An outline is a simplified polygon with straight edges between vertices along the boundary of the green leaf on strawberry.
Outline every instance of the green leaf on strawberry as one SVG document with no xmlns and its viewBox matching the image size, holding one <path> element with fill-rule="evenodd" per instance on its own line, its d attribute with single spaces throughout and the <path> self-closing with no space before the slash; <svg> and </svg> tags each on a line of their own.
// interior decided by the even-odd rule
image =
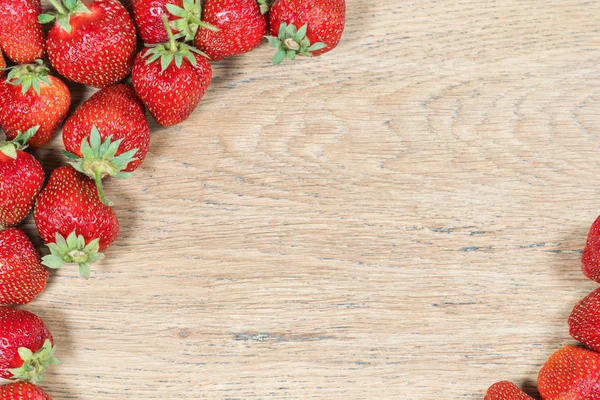
<svg viewBox="0 0 600 400">
<path fill-rule="evenodd" d="M 24 347 L 18 348 L 18 353 L 24 364 L 21 367 L 7 370 L 13 375 L 11 379 L 33 382 L 38 382 L 42 381 L 42 373 L 52 365 L 59 365 L 60 361 L 54 356 L 56 346 L 52 346 L 50 339 L 46 339 L 43 346 L 35 353 L 28 348 Z"/>
<path fill-rule="evenodd" d="M 17 151 L 26 149 L 28 147 L 27 143 L 37 132 L 41 125 L 37 125 L 31 128 L 24 132 L 18 132 L 16 137 L 10 141 L 0 141 L 0 152 L 13 159 L 17 159 Z"/>
<path fill-rule="evenodd" d="M 79 273 L 84 279 L 88 279 L 90 275 L 90 265 L 104 258 L 104 254 L 99 252 L 99 238 L 92 240 L 86 245 L 83 235 L 77 235 L 74 230 L 66 239 L 59 233 L 56 232 L 55 243 L 48 243 L 47 246 L 52 254 L 47 255 L 42 258 L 42 264 L 52 269 L 57 269 L 68 263 L 76 263 L 79 267 Z"/>
<path fill-rule="evenodd" d="M 82 2 L 79 0 L 62 0 L 62 5 L 59 0 L 49 0 L 52 5 L 57 9 L 57 14 L 42 14 L 37 18 L 41 24 L 45 24 L 55 20 L 62 29 L 68 33 L 72 32 L 70 21 L 71 16 L 82 13 L 91 14 L 91 10 Z"/>
<path fill-rule="evenodd" d="M 270 1 L 264 0 L 257 0 L 260 10 L 263 15 L 268 13 L 268 12 L 270 8 Z"/>
<path fill-rule="evenodd" d="M 49 69 L 45 67 L 43 61 L 38 59 L 32 64 L 19 65 L 5 69 L 9 71 L 6 78 L 6 83 L 16 86 L 21 86 L 22 94 L 26 94 L 32 87 L 34 91 L 39 97 L 41 91 L 40 81 L 48 85 L 53 86 L 49 78 Z"/>
<path fill-rule="evenodd" d="M 294 60 L 297 55 L 303 56 L 312 57 L 311 51 L 315 51 L 320 50 L 326 47 L 326 43 L 320 42 L 311 44 L 306 35 L 307 31 L 307 24 L 305 24 L 298 30 L 295 25 L 282 22 L 280 26 L 278 36 L 266 36 L 270 44 L 276 51 L 272 61 L 275 65 L 282 63 L 285 59 Z"/>
<path fill-rule="evenodd" d="M 76 170 L 83 173 L 95 181 L 99 196 L 102 202 L 107 205 L 113 204 L 105 198 L 102 186 L 102 179 L 107 176 L 118 178 L 129 178 L 132 174 L 124 171 L 131 162 L 137 160 L 135 157 L 138 149 L 133 149 L 121 154 L 117 156 L 116 154 L 123 139 L 112 140 L 112 135 L 108 136 L 102 143 L 100 133 L 97 128 L 93 125 L 90 135 L 83 140 L 80 149 L 82 156 L 80 157 L 75 154 L 65 151 L 64 154 L 70 159 L 69 162 Z"/>
<path fill-rule="evenodd" d="M 183 0 L 183 7 L 169 3 L 166 4 L 167 11 L 172 15 L 178 18 L 170 22 L 170 27 L 179 32 L 175 37 L 176 40 L 182 38 L 186 41 L 193 41 L 196 34 L 200 26 L 201 27 L 214 31 L 218 31 L 218 28 L 201 20 L 202 16 L 202 5 L 200 0 Z"/>
<path fill-rule="evenodd" d="M 146 65 L 148 65 L 160 59 L 161 65 L 161 70 L 164 72 L 170 65 L 174 60 L 177 67 L 180 68 L 185 58 L 194 66 L 198 65 L 193 53 L 201 55 L 207 58 L 209 57 L 207 55 L 196 48 L 185 43 L 176 41 L 176 38 L 173 34 L 166 15 L 162 16 L 164 25 L 169 37 L 169 41 L 165 43 L 154 45 L 146 45 L 149 49 L 143 56 L 147 58 Z"/>
</svg>

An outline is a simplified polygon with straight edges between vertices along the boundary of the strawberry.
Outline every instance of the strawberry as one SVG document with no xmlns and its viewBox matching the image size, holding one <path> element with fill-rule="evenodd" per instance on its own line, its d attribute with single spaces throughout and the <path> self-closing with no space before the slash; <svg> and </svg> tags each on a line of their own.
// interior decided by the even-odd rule
<svg viewBox="0 0 600 400">
<path fill-rule="evenodd" d="M 342 35 L 345 24 L 345 0 L 276 0 L 272 5 L 269 17 L 270 32 L 272 36 L 267 37 L 272 46 L 277 50 L 273 59 L 273 64 L 279 64 L 286 58 L 293 61 L 297 55 L 306 56 L 319 56 L 334 49 L 338 44 Z"/>
<path fill-rule="evenodd" d="M 41 260 L 33 245 L 27 236 L 20 230 L 13 228 L 0 230 L 0 304 L 26 304 L 30 302 L 40 293 L 44 290 L 49 276 L 48 270 L 41 264 Z"/>
<path fill-rule="evenodd" d="M 56 0 L 49 0 L 58 11 L 57 15 L 43 14 L 39 19 L 45 23 L 56 19 L 54 26 L 49 30 L 47 44 L 48 56 L 52 65 L 60 74 L 73 81 L 95 87 L 102 88 L 124 79 L 130 72 L 136 48 L 136 36 L 135 27 L 128 12 L 118 0 L 93 0 L 84 4 L 81 0 L 64 0 L 62 5 Z"/>
<path fill-rule="evenodd" d="M 43 389 L 31 383 L 21 381 L 3 385 L 0 386 L 0 400 L 53 400 L 45 392 Z"/>
<path fill-rule="evenodd" d="M 95 180 L 98 185 L 100 198 L 106 204 L 110 205 L 104 197 L 101 185 L 101 179 L 105 176 L 111 176 L 119 178 L 129 177 L 131 172 L 138 168 L 146 156 L 150 143 L 150 130 L 145 115 L 145 107 L 131 86 L 120 84 L 107 87 L 96 93 L 81 106 L 66 122 L 63 129 L 63 141 L 69 157 L 74 168 Z"/>
<path fill-rule="evenodd" d="M 93 182 L 70 166 L 65 166 L 55 169 L 50 177 L 47 185 L 37 198 L 34 213 L 34 219 L 40 234 L 50 250 L 51 254 L 43 257 L 42 263 L 50 268 L 56 269 L 67 263 L 78 263 L 80 273 L 86 280 L 89 276 L 89 265 L 104 258 L 103 251 L 107 248 L 116 240 L 119 230 L 119 223 L 113 210 L 101 202 L 97 189 Z"/>
<path fill-rule="evenodd" d="M 501 381 L 494 384 L 489 388 L 483 400 L 534 400 L 525 393 L 514 384 L 510 382 L 505 381 Z"/>
<path fill-rule="evenodd" d="M 600 354 L 587 349 L 575 346 L 566 346 L 554 353 L 548 360 L 542 368 L 538 377 L 538 389 L 543 399 L 548 400 L 596 400 L 600 399 Z"/>
<path fill-rule="evenodd" d="M 37 133 L 27 143 L 32 147 L 41 147 L 51 140 L 63 121 L 69 109 L 71 101 L 70 91 L 60 79 L 49 75 L 49 71 L 39 59 L 35 64 L 29 64 L 11 68 L 6 78 L 0 81 L 0 126 L 4 129 L 6 136 L 10 139 L 16 138 L 18 132 L 23 132 L 34 126 L 39 126 Z"/>
<path fill-rule="evenodd" d="M 40 381 L 43 373 L 49 366 L 59 364 L 59 362 L 54 356 L 55 349 L 53 337 L 42 320 L 33 313 L 23 310 L 2 306 L 0 310 L 0 355 L 0 378 L 28 381 Z"/>
<path fill-rule="evenodd" d="M 0 76 L 4 75 L 4 69 L 5 69 L 7 65 L 2 52 L 2 50 L 0 47 Z"/>
<path fill-rule="evenodd" d="M 596 289 L 579 302 L 572 311 L 568 319 L 569 329 L 571 336 L 593 350 L 600 351 L 600 289 Z"/>
<path fill-rule="evenodd" d="M 248 52 L 260 45 L 267 31 L 267 18 L 262 11 L 267 11 L 255 0 L 207 0 L 204 7 L 203 21 L 217 28 L 218 31 L 210 30 L 203 27 L 199 28 L 194 41 L 196 47 L 208 55 L 211 60 L 218 61 L 230 56 Z"/>
<path fill-rule="evenodd" d="M 201 0 L 136 0 L 133 6 L 133 12 L 135 21 L 142 39 L 147 44 L 160 44 L 168 41 L 169 37 L 163 26 L 162 15 L 167 15 L 174 34 L 178 38 L 183 37 L 185 41 L 192 41 L 200 25 L 208 29 L 215 30 L 216 28 L 201 21 Z"/>
<path fill-rule="evenodd" d="M 36 134 L 39 125 L 22 134 L 20 132 L 13 141 L 5 142 L 0 142 L 0 228 L 14 226 L 21 222 L 29 213 L 36 197 L 41 190 L 44 180 L 44 172 L 40 163 L 31 155 L 23 151 L 29 138 Z"/>
<path fill-rule="evenodd" d="M 588 234 L 586 243 L 582 257 L 582 269 L 585 276 L 590 279 L 600 283 L 600 215 L 594 222 L 591 227 Z"/>
<path fill-rule="evenodd" d="M 211 65 L 200 51 L 184 43 L 176 42 L 167 21 L 167 17 L 163 15 L 163 22 L 170 38 L 169 42 L 158 45 L 154 45 L 141 51 L 136 58 L 132 73 L 132 79 L 135 90 L 158 123 L 165 126 L 174 125 L 186 120 L 199 103 L 211 81 L 212 75 Z"/>
<path fill-rule="evenodd" d="M 41 12 L 41 4 L 40 0 L 0 0 L 0 45 L 8 58 L 18 64 L 32 63 L 37 59 L 43 58 L 45 52 L 45 40 L 41 25 L 37 18 Z"/>
</svg>

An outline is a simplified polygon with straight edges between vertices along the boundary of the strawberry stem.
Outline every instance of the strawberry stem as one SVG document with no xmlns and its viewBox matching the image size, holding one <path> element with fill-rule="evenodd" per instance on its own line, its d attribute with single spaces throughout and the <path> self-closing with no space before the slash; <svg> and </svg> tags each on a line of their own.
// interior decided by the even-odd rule
<svg viewBox="0 0 600 400">
<path fill-rule="evenodd" d="M 62 5 L 59 1 L 55 0 L 49 0 L 50 2 L 55 8 L 58 12 L 60 14 L 66 14 L 67 12 L 67 11 Z"/>
<path fill-rule="evenodd" d="M 162 16 L 164 26 L 166 30 L 169 37 L 169 42 L 170 46 L 169 50 L 172 52 L 176 52 L 178 50 L 175 38 L 173 33 L 169 24 L 168 18 L 165 13 Z"/>
<path fill-rule="evenodd" d="M 189 21 L 199 26 L 200 27 L 207 29 L 214 32 L 218 32 L 219 30 L 218 28 L 199 19 L 193 16 L 191 16 L 190 18 L 189 16 Z"/>
<path fill-rule="evenodd" d="M 95 182 L 99 197 L 102 203 L 106 205 L 111 206 L 113 205 L 113 203 L 106 199 L 103 189 L 101 171 L 96 169 L 95 174 Z"/>
</svg>

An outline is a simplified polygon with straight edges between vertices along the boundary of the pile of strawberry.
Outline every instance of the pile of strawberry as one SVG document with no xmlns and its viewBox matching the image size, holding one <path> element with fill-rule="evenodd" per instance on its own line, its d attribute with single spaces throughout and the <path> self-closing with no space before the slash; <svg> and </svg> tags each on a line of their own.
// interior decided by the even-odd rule
<svg viewBox="0 0 600 400">
<path fill-rule="evenodd" d="M 0 127 L 5 131 L 6 141 L 0 142 L 0 378 L 15 381 L 0 387 L 0 400 L 29 399 L 51 399 L 42 389 L 35 385 L 49 366 L 57 363 L 53 338 L 42 320 L 30 312 L 10 306 L 28 304 L 45 288 L 49 275 L 48 268 L 56 269 L 68 263 L 78 264 L 80 275 L 88 279 L 91 264 L 104 258 L 104 252 L 117 238 L 120 223 L 104 193 L 102 182 L 105 177 L 127 178 L 142 164 L 150 147 L 150 129 L 146 117 L 146 108 L 159 125 L 170 126 L 186 120 L 195 109 L 211 83 L 212 71 L 210 62 L 251 51 L 266 39 L 276 49 L 272 62 L 276 64 L 302 56 L 318 56 L 336 48 L 345 26 L 345 0 L 142 0 L 130 0 L 125 6 L 117 0 L 50 0 L 56 11 L 50 14 L 42 14 L 40 0 L 0 0 Z M 61 127 L 68 165 L 54 169 L 44 188 L 45 175 L 41 165 L 25 148 L 40 148 L 50 141 Z M 39 233 L 50 253 L 41 258 L 27 236 L 15 227 L 32 211 Z M 67 118 L 71 102 L 70 91 L 63 78 L 100 89 Z M 136 31 L 146 45 L 138 52 Z M 54 23 L 45 35 L 42 24 Z M 4 56 L 15 64 L 8 68 Z M 46 55 L 52 70 L 43 62 Z M 132 85 L 124 83 L 130 74 Z"/>
<path fill-rule="evenodd" d="M 538 377 L 538 390 L 543 400 L 600 400 L 600 288 L 595 290 L 579 302 L 574 308 L 568 320 L 570 335 L 586 347 L 570 345 L 559 350 L 550 357 L 541 370 Z M 582 256 L 582 267 L 584 275 L 588 278 L 600 283 L 600 216 L 592 224 Z M 493 384 L 488 390 L 484 400 L 531 400 L 533 399 L 511 382 L 504 381 Z"/>
</svg>

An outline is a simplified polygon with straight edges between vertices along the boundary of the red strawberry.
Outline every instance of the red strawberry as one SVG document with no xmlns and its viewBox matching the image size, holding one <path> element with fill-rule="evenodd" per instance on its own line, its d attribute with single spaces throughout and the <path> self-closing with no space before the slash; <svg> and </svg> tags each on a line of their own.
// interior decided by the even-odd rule
<svg viewBox="0 0 600 400">
<path fill-rule="evenodd" d="M 582 257 L 582 269 L 585 276 L 595 281 L 600 283 L 600 215 L 594 222 L 591 227 L 588 234 L 585 248 L 584 249 Z"/>
<path fill-rule="evenodd" d="M 548 400 L 596 400 L 600 399 L 600 354 L 584 348 L 573 346 L 566 346 L 556 352 L 550 357 L 541 370 L 538 377 L 538 385 L 539 391 L 543 399 Z"/>
<path fill-rule="evenodd" d="M 48 50 L 48 56 L 52 65 L 59 73 L 72 81 L 99 88 L 105 87 L 124 79 L 130 72 L 136 47 L 136 36 L 135 27 L 126 9 L 118 0 L 93 0 L 85 4 L 79 0 L 63 0 L 63 6 L 56 0 L 50 0 L 59 13 L 55 16 L 44 14 L 40 17 L 42 21 L 48 22 L 56 18 L 56 22 L 49 32 L 47 44 Z"/>
<path fill-rule="evenodd" d="M 218 31 L 211 30 L 200 27 L 195 37 L 195 46 L 208 55 L 211 60 L 218 61 L 230 56 L 248 52 L 260 45 L 267 31 L 267 18 L 261 11 L 261 7 L 256 0 L 207 0 L 204 7 L 203 21 L 219 29 Z"/>
<path fill-rule="evenodd" d="M 210 64 L 200 51 L 183 43 L 176 42 L 169 28 L 166 16 L 163 16 L 163 22 L 170 35 L 170 42 L 143 49 L 136 58 L 132 73 L 132 79 L 135 90 L 158 123 L 165 126 L 176 124 L 186 120 L 199 103 L 211 81 L 212 75 Z"/>
<path fill-rule="evenodd" d="M 0 309 L 0 378 L 9 379 L 15 379 L 27 381 L 40 381 L 42 373 L 51 365 L 60 364 L 54 356 L 54 341 L 51 334 L 42 320 L 31 312 L 3 306 Z"/>
<path fill-rule="evenodd" d="M 186 42 L 193 40 L 199 26 L 203 26 L 209 29 L 215 30 L 216 28 L 201 21 L 201 0 L 136 0 L 133 7 L 135 20 L 142 40 L 147 44 L 159 44 L 169 41 L 169 37 L 163 25 L 162 15 L 167 15 L 176 38 L 184 37 Z"/>
<path fill-rule="evenodd" d="M 594 350 L 600 351 L 600 289 L 596 289 L 578 303 L 574 308 L 568 320 L 569 330 L 572 337 Z"/>
<path fill-rule="evenodd" d="M 51 140 L 68 112 L 71 100 L 70 92 L 66 85 L 58 78 L 48 75 L 49 71 L 39 60 L 39 63 L 13 67 L 5 79 L 0 80 L 0 125 L 9 139 L 14 139 L 19 132 L 23 132 L 34 126 L 39 125 L 38 131 L 27 143 L 32 147 L 41 147 Z"/>
<path fill-rule="evenodd" d="M 28 382 L 24 382 L 20 381 L 0 386 L 0 400 L 53 400 L 44 391 L 44 390 L 37 386 Z"/>
<path fill-rule="evenodd" d="M 96 188 L 93 182 L 70 166 L 64 166 L 53 171 L 47 185 L 37 198 L 34 214 L 35 222 L 41 236 L 49 248 L 51 253 L 42 259 L 43 264 L 53 269 L 58 268 L 67 263 L 78 263 L 80 274 L 85 278 L 89 277 L 89 265 L 103 258 L 102 251 L 109 247 L 116 239 L 119 231 L 119 223 L 113 210 L 101 202 Z"/>
<path fill-rule="evenodd" d="M 0 231 L 0 304 L 26 304 L 30 302 L 40 293 L 44 290 L 49 276 L 48 270 L 41 264 L 41 260 L 33 245 L 27 236 L 19 230 L 14 228 L 11 228 Z"/>
<path fill-rule="evenodd" d="M 31 63 L 43 57 L 45 53 L 45 38 L 38 17 L 41 12 L 41 4 L 40 0 L 0 0 L 0 45 L 3 49 L 7 57 L 13 61 L 20 64 Z"/>
<path fill-rule="evenodd" d="M 308 56 L 319 56 L 334 49 L 338 44 L 342 35 L 345 24 L 345 0 L 276 0 L 271 8 L 269 21 L 271 36 L 267 37 L 272 45 L 277 50 L 272 63 L 279 64 L 286 58 L 293 60 L 297 55 Z"/>
<path fill-rule="evenodd" d="M 485 396 L 484 400 L 533 400 L 533 399 L 512 383 L 507 381 L 502 381 L 494 384 L 489 388 Z"/>
<path fill-rule="evenodd" d="M 4 70 L 2 69 L 6 68 L 7 65 L 2 52 L 2 51 L 0 47 L 0 76 L 4 75 Z"/>
<path fill-rule="evenodd" d="M 31 210 L 35 199 L 42 187 L 44 180 L 44 172 L 40 163 L 31 155 L 23 151 L 26 146 L 26 141 L 36 133 L 38 125 L 23 134 L 18 134 L 14 140 L 9 142 L 0 142 L 0 228 L 14 226 L 21 222 Z"/>
<path fill-rule="evenodd" d="M 150 130 L 145 115 L 145 107 L 131 86 L 120 84 L 107 87 L 96 93 L 79 108 L 67 121 L 63 129 L 63 139 L 67 154 L 72 160 L 71 164 L 79 171 L 96 180 L 101 189 L 101 179 L 105 176 L 111 176 L 121 178 L 126 178 L 142 163 L 148 151 L 150 143 Z M 100 188 L 99 194 L 104 203 L 110 205 L 103 196 L 103 192 Z"/>
</svg>

